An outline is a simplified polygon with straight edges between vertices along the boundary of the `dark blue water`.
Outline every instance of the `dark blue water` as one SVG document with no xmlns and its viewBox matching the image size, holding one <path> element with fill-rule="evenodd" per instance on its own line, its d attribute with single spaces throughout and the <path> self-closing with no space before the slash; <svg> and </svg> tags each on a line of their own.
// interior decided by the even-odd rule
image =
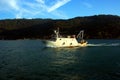
<svg viewBox="0 0 120 80">
<path fill-rule="evenodd" d="M 10 40 L 12 41 L 7 40 L 5 41 L 1 40 L 0 43 L 0 80 L 120 80 L 120 40 L 88 40 L 89 43 L 87 47 L 79 48 L 81 47 L 71 48 L 47 48 L 42 44 L 40 40 Z"/>
</svg>

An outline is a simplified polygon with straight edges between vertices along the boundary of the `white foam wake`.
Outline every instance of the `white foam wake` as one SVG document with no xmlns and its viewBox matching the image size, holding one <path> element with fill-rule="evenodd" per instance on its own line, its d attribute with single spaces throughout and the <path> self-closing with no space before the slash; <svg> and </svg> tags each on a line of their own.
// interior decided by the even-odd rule
<svg viewBox="0 0 120 80">
<path fill-rule="evenodd" d="M 87 46 L 120 46 L 120 43 L 110 43 L 112 44 L 106 43 L 102 43 L 98 44 L 87 44 Z"/>
<path fill-rule="evenodd" d="M 102 43 L 98 44 L 87 44 L 87 46 L 120 46 L 120 43 L 109 43 L 111 44 L 107 43 Z M 57 48 L 57 47 L 52 45 L 48 45 L 45 47 Z"/>
</svg>

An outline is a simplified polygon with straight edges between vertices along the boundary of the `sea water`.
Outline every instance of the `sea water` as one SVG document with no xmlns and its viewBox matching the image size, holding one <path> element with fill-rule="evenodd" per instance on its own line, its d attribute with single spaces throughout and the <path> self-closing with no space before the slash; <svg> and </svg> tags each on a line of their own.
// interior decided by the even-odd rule
<svg viewBox="0 0 120 80">
<path fill-rule="evenodd" d="M 120 40 L 87 40 L 88 42 L 88 46 L 86 47 L 65 48 L 57 48 L 45 47 L 41 40 L 1 40 L 0 43 L 0 80 L 120 80 Z"/>
</svg>

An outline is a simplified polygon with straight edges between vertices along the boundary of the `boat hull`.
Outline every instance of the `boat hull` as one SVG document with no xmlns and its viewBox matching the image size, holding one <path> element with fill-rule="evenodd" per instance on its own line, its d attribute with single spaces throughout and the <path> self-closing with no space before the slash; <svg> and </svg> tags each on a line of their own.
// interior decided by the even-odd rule
<svg viewBox="0 0 120 80">
<path fill-rule="evenodd" d="M 46 47 L 83 47 L 87 46 L 87 42 L 82 43 L 78 43 L 76 39 L 74 38 L 70 39 L 66 38 L 61 38 L 55 41 L 45 40 L 42 42 L 44 43 Z"/>
</svg>

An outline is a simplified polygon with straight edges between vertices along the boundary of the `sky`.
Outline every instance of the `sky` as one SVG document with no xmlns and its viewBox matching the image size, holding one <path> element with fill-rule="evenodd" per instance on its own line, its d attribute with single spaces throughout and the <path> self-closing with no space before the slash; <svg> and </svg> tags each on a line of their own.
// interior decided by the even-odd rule
<svg viewBox="0 0 120 80">
<path fill-rule="evenodd" d="M 81 17 L 86 16 L 90 16 L 104 14 L 109 15 L 107 14 L 116 15 L 120 16 L 120 0 L 0 0 L 0 19 L 17 19 L 24 18 L 29 19 L 40 18 L 47 19 L 45 18 L 60 19 L 68 19 L 80 16 Z"/>
</svg>

